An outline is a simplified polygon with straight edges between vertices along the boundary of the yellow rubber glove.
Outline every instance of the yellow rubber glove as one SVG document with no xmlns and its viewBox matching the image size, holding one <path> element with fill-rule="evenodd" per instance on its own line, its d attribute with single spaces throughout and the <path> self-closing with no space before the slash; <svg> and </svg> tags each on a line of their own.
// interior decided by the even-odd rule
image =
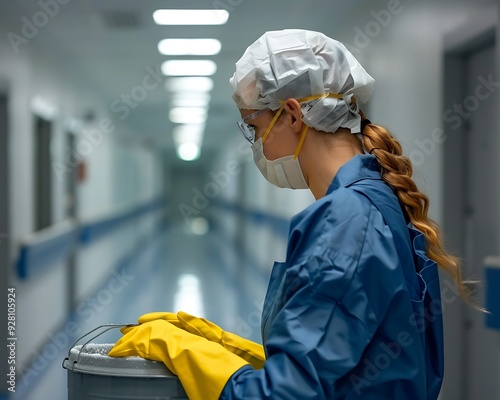
<svg viewBox="0 0 500 400">
<path fill-rule="evenodd" d="M 169 312 L 150 312 L 139 317 L 138 319 L 138 323 L 140 324 L 151 321 L 159 319 L 162 319 L 174 324 L 175 325 L 181 328 L 181 324 L 179 323 L 177 313 Z"/>
<path fill-rule="evenodd" d="M 147 322 L 156 320 L 161 319 L 173 324 L 179 328 L 184 329 L 182 324 L 178 320 L 176 313 L 168 312 L 153 312 L 142 315 L 138 319 L 138 323 L 141 324 Z M 121 333 L 125 335 L 136 326 L 127 326 L 120 329 Z"/>
<path fill-rule="evenodd" d="M 143 315 L 138 320 L 139 324 L 158 319 L 163 319 L 172 323 L 191 333 L 205 338 L 213 342 L 218 343 L 231 352 L 237 355 L 250 363 L 254 369 L 259 369 L 263 368 L 265 361 L 265 353 L 262 345 L 241 337 L 233 333 L 222 330 L 219 326 L 203 318 L 199 318 L 181 311 L 176 314 L 168 312 L 156 312 Z"/>
<path fill-rule="evenodd" d="M 221 393 L 228 380 L 238 369 L 249 364 L 241 358 L 223 348 L 218 344 L 187 332 L 162 319 L 147 322 L 131 328 L 114 346 L 107 355 L 114 357 L 136 356 L 157 361 L 163 362 L 170 371 L 178 376 L 190 400 L 214 400 L 219 399 Z"/>
<path fill-rule="evenodd" d="M 185 330 L 189 332 L 206 338 L 211 341 L 218 343 L 231 352 L 239 356 L 250 363 L 256 369 L 262 369 L 266 360 L 263 346 L 259 344 L 239 336 L 233 333 L 222 330 L 219 326 L 203 318 L 196 317 L 181 311 L 177 313 L 178 320 Z"/>
</svg>

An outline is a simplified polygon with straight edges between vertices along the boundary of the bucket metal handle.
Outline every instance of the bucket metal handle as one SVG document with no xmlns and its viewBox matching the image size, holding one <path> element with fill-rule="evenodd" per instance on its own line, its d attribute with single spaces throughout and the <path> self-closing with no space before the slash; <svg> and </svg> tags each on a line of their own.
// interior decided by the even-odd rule
<svg viewBox="0 0 500 400">
<path fill-rule="evenodd" d="M 82 336 L 75 341 L 68 351 L 68 355 L 63 361 L 63 366 L 64 368 L 64 363 L 70 359 L 70 355 L 71 349 L 75 347 L 81 340 L 90 335 L 96 331 L 100 329 L 105 329 L 93 336 L 84 343 L 81 347 L 78 354 L 76 361 L 73 362 L 76 364 L 79 362 L 81 353 L 87 344 L 88 344 L 93 340 L 107 332 L 113 329 L 137 326 L 137 323 L 129 323 L 127 324 L 104 324 L 97 327 Z"/>
</svg>

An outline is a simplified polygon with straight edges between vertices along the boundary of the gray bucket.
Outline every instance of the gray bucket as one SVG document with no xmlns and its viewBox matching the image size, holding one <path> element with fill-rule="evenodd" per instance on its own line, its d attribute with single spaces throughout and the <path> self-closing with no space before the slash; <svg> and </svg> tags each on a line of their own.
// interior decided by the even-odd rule
<svg viewBox="0 0 500 400">
<path fill-rule="evenodd" d="M 119 400 L 124 399 L 131 400 L 135 399 L 146 400 L 175 400 L 188 398 L 178 378 L 169 371 L 163 363 L 148 360 L 138 357 L 110 357 L 106 355 L 114 344 L 97 344 L 92 343 L 74 346 L 70 350 L 67 357 L 63 362 L 63 367 L 67 370 L 68 400 Z"/>
</svg>

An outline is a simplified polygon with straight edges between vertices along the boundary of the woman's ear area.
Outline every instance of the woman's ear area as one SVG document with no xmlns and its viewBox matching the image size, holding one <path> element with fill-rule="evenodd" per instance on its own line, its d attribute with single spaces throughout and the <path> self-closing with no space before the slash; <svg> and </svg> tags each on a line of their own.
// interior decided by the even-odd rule
<svg viewBox="0 0 500 400">
<path fill-rule="evenodd" d="M 290 98 L 284 101 L 284 110 L 292 119 L 292 125 L 295 125 L 296 128 L 301 129 L 302 125 L 302 115 L 301 106 L 299 102 L 295 99 L 294 98 Z"/>
</svg>

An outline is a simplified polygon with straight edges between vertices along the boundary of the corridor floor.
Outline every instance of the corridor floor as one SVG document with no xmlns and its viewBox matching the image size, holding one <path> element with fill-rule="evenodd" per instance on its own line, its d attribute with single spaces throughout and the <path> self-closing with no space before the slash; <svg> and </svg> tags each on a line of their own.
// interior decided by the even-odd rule
<svg viewBox="0 0 500 400">
<path fill-rule="evenodd" d="M 84 318 L 75 318 L 78 328 L 78 337 L 103 324 L 118 323 L 134 323 L 141 314 L 153 311 L 174 311 L 181 310 L 204 317 L 220 325 L 223 329 L 237 333 L 252 340 L 260 342 L 260 314 L 268 278 L 265 274 L 252 267 L 235 248 L 228 246 L 228 240 L 214 231 L 202 236 L 195 235 L 180 227 L 171 227 L 159 237 L 148 245 L 141 254 L 140 261 L 128 266 L 121 272 L 122 276 L 130 282 L 122 291 L 113 295 L 112 299 Z M 75 336 L 57 356 L 43 366 L 34 366 L 20 381 L 13 399 L 26 400 L 59 400 L 67 399 L 67 371 L 62 368 L 62 363 L 68 349 L 77 338 Z M 120 337 L 119 331 L 95 339 L 93 343 L 112 343 Z"/>
</svg>

